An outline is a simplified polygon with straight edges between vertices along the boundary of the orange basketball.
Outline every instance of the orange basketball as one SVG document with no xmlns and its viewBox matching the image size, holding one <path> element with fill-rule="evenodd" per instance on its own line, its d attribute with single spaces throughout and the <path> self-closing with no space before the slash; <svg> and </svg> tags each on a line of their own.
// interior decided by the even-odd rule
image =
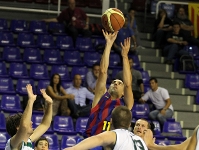
<svg viewBox="0 0 199 150">
<path fill-rule="evenodd" d="M 106 30 L 112 32 L 120 30 L 123 26 L 125 22 L 125 19 L 123 14 L 119 9 L 115 8 L 110 8 L 108 9 L 104 12 L 104 13 L 101 18 L 102 24 L 105 29 Z"/>
</svg>

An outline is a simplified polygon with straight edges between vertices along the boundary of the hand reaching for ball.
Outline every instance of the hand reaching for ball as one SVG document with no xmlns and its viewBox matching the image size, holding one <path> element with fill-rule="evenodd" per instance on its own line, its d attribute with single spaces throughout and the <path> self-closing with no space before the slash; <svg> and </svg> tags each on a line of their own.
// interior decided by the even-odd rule
<svg viewBox="0 0 199 150">
<path fill-rule="evenodd" d="M 122 50 L 121 53 L 122 56 L 127 56 L 130 49 L 130 44 L 131 46 L 130 42 L 131 44 L 131 38 L 129 37 L 125 39 L 124 40 L 124 44 L 121 43 Z"/>
<path fill-rule="evenodd" d="M 115 40 L 117 36 L 118 32 L 118 31 L 111 33 L 110 33 L 106 31 L 102 30 L 104 36 L 107 43 L 112 43 L 110 44 L 114 43 Z"/>
</svg>

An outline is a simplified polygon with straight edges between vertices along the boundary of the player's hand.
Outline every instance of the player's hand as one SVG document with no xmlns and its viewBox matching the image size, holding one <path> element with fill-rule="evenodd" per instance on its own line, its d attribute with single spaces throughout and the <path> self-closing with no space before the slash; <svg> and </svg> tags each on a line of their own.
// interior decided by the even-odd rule
<svg viewBox="0 0 199 150">
<path fill-rule="evenodd" d="M 45 89 L 40 89 L 40 91 L 45 100 L 48 104 L 52 104 L 53 102 L 52 98 L 46 94 L 46 93 Z"/>
<path fill-rule="evenodd" d="M 124 39 L 124 45 L 121 43 L 122 50 L 121 53 L 122 56 L 127 56 L 130 49 L 130 45 L 131 39 L 129 36 L 128 38 Z"/>
<path fill-rule="evenodd" d="M 147 129 L 144 133 L 144 138 L 143 139 L 148 148 L 150 147 L 148 146 L 154 145 L 154 140 L 152 131 L 149 129 Z"/>
<path fill-rule="evenodd" d="M 31 84 L 28 84 L 27 83 L 26 88 L 28 95 L 30 101 L 34 102 L 36 99 L 37 95 L 34 95 L 33 92 Z"/>
<path fill-rule="evenodd" d="M 107 43 L 114 43 L 115 40 L 117 36 L 118 32 L 119 31 L 116 31 L 112 33 L 110 33 L 106 31 L 102 30 L 104 36 Z"/>
</svg>

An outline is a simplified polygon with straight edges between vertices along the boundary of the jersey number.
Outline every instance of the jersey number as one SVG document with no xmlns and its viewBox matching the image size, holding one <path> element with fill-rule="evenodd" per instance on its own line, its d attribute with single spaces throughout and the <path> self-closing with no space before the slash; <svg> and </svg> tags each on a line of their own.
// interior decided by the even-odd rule
<svg viewBox="0 0 199 150">
<path fill-rule="evenodd" d="M 132 139 L 132 140 L 134 144 L 134 150 L 145 150 L 145 148 L 142 143 L 142 141 L 138 140 L 136 140 Z"/>
<path fill-rule="evenodd" d="M 108 121 L 104 121 L 103 124 L 103 129 L 101 130 L 105 131 L 109 131 L 110 129 L 110 122 Z"/>
</svg>

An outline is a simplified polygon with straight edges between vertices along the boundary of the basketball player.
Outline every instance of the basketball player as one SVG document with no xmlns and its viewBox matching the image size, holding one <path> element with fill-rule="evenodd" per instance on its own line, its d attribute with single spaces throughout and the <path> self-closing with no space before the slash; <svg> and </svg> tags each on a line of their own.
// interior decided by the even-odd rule
<svg viewBox="0 0 199 150">
<path fill-rule="evenodd" d="M 111 116 L 111 125 L 113 126 L 114 130 L 110 131 L 106 131 L 102 133 L 95 136 L 90 137 L 84 140 L 78 144 L 73 147 L 64 149 L 67 150 L 86 150 L 97 147 L 98 146 L 104 146 L 109 149 L 116 150 L 148 150 L 144 142 L 140 137 L 133 134 L 132 132 L 128 131 L 129 126 L 130 128 L 131 122 L 131 117 L 132 119 L 131 111 L 125 106 L 119 106 L 113 109 Z"/>
<path fill-rule="evenodd" d="M 187 150 L 199 150 L 199 124 L 195 129 L 189 143 Z"/>
<path fill-rule="evenodd" d="M 34 150 L 48 150 L 49 148 L 49 144 L 48 140 L 44 137 L 40 137 L 35 143 L 35 145 Z"/>
<path fill-rule="evenodd" d="M 106 87 L 106 85 L 107 75 L 109 63 L 109 59 L 111 48 L 116 38 L 118 32 L 110 33 L 103 31 L 103 34 L 106 40 L 105 50 L 104 51 L 101 59 L 100 66 L 100 72 L 99 76 L 97 80 L 95 91 L 95 96 L 92 105 L 91 113 L 90 114 L 85 133 L 87 137 L 98 134 L 104 131 L 109 131 L 110 129 L 110 119 L 112 110 L 117 106 L 121 105 L 125 105 L 129 110 L 131 110 L 134 103 L 134 99 L 133 97 L 131 84 L 132 82 L 132 77 L 129 64 L 128 58 L 128 54 L 130 47 L 130 38 L 125 39 L 123 44 L 121 43 L 122 50 L 121 54 L 123 58 L 123 77 L 124 81 L 122 81 L 117 79 L 112 82 L 107 92 Z"/>
<path fill-rule="evenodd" d="M 29 83 L 26 87 L 28 95 L 29 98 L 28 103 L 23 113 L 23 115 L 20 113 L 13 115 L 12 115 L 7 118 L 6 125 L 6 129 L 8 133 L 11 137 L 8 141 L 6 145 L 5 150 L 33 150 L 32 146 L 32 142 L 36 141 L 39 137 L 45 133 L 50 126 L 52 117 L 52 105 L 53 101 L 52 100 L 46 93 L 44 89 L 40 90 L 44 98 L 48 104 L 45 114 L 41 123 L 33 132 L 31 117 L 32 115 L 32 110 L 33 104 L 36 99 L 36 95 L 33 94 L 32 87 Z"/>
</svg>

